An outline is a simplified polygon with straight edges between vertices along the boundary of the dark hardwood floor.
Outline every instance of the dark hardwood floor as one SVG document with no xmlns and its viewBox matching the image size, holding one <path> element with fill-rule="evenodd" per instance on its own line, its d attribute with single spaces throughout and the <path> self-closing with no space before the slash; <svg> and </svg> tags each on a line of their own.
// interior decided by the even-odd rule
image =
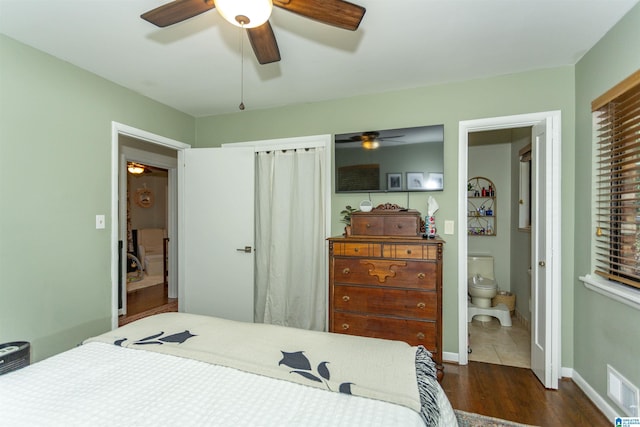
<svg viewBox="0 0 640 427">
<path fill-rule="evenodd" d="M 521 423 L 546 427 L 551 426 L 613 426 L 613 420 L 608 420 L 571 379 L 561 379 L 558 390 L 546 390 L 531 371 L 528 369 L 470 361 L 466 366 L 445 363 L 445 374 L 441 384 L 454 409 L 478 413 Z"/>
<path fill-rule="evenodd" d="M 119 326 L 122 326 L 133 321 L 155 314 L 166 312 L 178 311 L 178 304 L 177 299 L 168 298 L 168 288 L 166 284 L 160 284 L 137 290 L 127 294 L 127 312 L 126 316 L 120 316 L 119 321 Z"/>
</svg>

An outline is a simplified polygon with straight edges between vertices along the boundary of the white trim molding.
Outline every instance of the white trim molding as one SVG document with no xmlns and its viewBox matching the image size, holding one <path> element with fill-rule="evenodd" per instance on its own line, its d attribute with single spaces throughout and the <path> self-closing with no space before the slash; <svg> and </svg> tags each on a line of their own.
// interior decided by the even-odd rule
<svg viewBox="0 0 640 427">
<path fill-rule="evenodd" d="M 593 274 L 587 274 L 587 275 L 579 277 L 585 287 L 593 291 L 638 310 L 640 310 L 640 292 L 629 288 L 627 286 L 610 281 Z"/>
<path fill-rule="evenodd" d="M 443 356 L 442 357 L 444 362 L 457 363 L 459 363 L 459 357 L 458 353 L 450 352 L 443 352 Z"/>
</svg>

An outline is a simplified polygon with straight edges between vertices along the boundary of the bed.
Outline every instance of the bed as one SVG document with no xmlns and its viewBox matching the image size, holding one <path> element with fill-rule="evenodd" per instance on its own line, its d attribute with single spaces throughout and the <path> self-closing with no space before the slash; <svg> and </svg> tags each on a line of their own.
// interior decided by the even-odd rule
<svg viewBox="0 0 640 427">
<path fill-rule="evenodd" d="M 435 367 L 427 350 L 400 342 L 296 329 L 272 325 L 245 323 L 210 317 L 181 313 L 164 313 L 140 320 L 87 340 L 78 347 L 0 377 L 0 424 L 27 426 L 113 426 L 407 426 L 457 426 L 455 414 L 436 379 Z"/>
</svg>

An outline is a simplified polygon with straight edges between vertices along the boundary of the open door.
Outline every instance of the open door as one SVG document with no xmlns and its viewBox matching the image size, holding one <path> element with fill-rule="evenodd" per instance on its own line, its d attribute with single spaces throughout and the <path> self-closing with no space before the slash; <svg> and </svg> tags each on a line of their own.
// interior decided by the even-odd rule
<svg viewBox="0 0 640 427">
<path fill-rule="evenodd" d="M 531 326 L 531 369 L 546 388 L 557 389 L 558 385 L 557 367 L 553 362 L 553 344 L 551 327 L 553 319 L 552 315 L 555 302 L 552 287 L 552 272 L 555 267 L 552 247 L 554 227 L 553 207 L 553 201 L 551 197 L 552 172 L 548 166 L 553 165 L 549 143 L 550 125 L 546 119 L 532 127 L 533 184 L 532 191 L 532 288 L 531 295 L 532 299 Z"/>
<path fill-rule="evenodd" d="M 181 181 L 180 220 L 182 228 L 179 255 L 180 292 L 179 311 L 213 316 L 240 321 L 253 322 L 254 288 L 254 177 L 255 169 L 254 150 L 250 148 L 204 148 L 183 150 L 182 159 L 179 163 Z"/>
</svg>

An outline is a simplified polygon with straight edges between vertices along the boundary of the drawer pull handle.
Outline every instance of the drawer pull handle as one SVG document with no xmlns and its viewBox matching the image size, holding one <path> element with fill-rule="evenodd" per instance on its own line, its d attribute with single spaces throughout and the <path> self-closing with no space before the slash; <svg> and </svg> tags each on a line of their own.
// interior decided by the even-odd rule
<svg viewBox="0 0 640 427">
<path fill-rule="evenodd" d="M 400 229 L 402 228 L 402 224 L 397 224 L 397 228 Z"/>
<path fill-rule="evenodd" d="M 366 228 L 371 228 L 371 224 L 369 223 L 367 223 L 366 226 Z"/>
<path fill-rule="evenodd" d="M 359 252 L 359 248 L 357 246 L 355 249 L 354 247 L 354 252 L 357 253 Z"/>
<path fill-rule="evenodd" d="M 425 278 L 425 274 L 424 273 L 420 273 L 416 276 L 420 279 L 424 279 Z"/>
<path fill-rule="evenodd" d="M 342 329 L 344 330 L 348 330 L 349 328 L 349 324 L 345 323 L 342 324 Z"/>
<path fill-rule="evenodd" d="M 410 255 L 412 252 L 410 249 L 405 252 Z"/>
<path fill-rule="evenodd" d="M 342 297 L 342 300 L 346 302 L 348 302 L 350 299 L 350 297 L 346 295 Z"/>
<path fill-rule="evenodd" d="M 416 339 L 423 340 L 425 337 L 424 333 L 420 332 L 418 333 L 417 333 L 416 337 L 418 338 Z"/>
<path fill-rule="evenodd" d="M 421 302 L 417 304 L 417 306 L 418 308 L 423 309 L 427 306 L 426 305 L 424 302 Z"/>
<path fill-rule="evenodd" d="M 344 276 L 345 275 L 351 274 L 350 273 L 350 269 L 348 268 L 344 268 L 342 272 Z"/>
</svg>

